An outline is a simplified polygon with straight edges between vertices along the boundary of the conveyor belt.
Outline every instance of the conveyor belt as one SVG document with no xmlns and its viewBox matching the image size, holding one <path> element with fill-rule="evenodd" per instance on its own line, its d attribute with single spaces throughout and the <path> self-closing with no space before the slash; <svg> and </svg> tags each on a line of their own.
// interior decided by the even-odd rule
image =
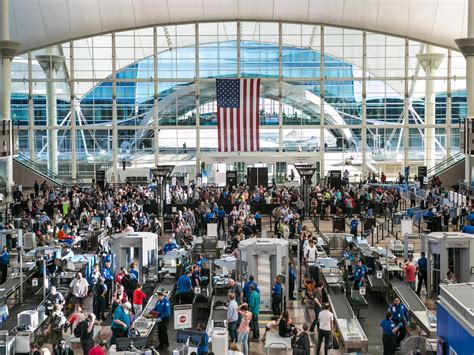
<svg viewBox="0 0 474 355">
<path fill-rule="evenodd" d="M 425 305 L 415 293 L 405 282 L 397 280 L 391 280 L 391 284 L 394 290 L 401 299 L 404 304 L 406 305 L 410 312 L 426 311 L 427 309 Z"/>
<path fill-rule="evenodd" d="M 7 279 L 4 283 L 0 285 L 0 299 L 4 300 L 10 296 L 14 291 L 20 287 L 20 277 L 14 277 L 16 278 Z"/>
<path fill-rule="evenodd" d="M 380 278 L 377 278 L 376 275 L 367 275 L 368 281 L 371 290 L 372 289 L 378 290 L 385 289 L 386 286 L 384 281 Z"/>
<path fill-rule="evenodd" d="M 332 305 L 332 308 L 335 315 L 336 319 L 350 319 L 355 317 L 355 316 L 345 294 L 330 294 L 328 296 Z"/>
</svg>

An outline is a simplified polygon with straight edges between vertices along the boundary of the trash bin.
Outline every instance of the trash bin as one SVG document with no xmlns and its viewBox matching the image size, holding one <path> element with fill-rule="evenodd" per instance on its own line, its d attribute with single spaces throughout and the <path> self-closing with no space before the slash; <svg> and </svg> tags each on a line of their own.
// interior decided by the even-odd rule
<svg viewBox="0 0 474 355">
<path fill-rule="evenodd" d="M 363 219 L 363 229 L 364 231 L 372 229 L 374 226 L 375 228 L 375 218 L 373 217 L 367 217 Z"/>
<path fill-rule="evenodd" d="M 394 214 L 394 223 L 395 225 L 399 225 L 401 224 L 401 220 L 404 216 L 404 214 L 400 212 Z"/>
<path fill-rule="evenodd" d="M 333 217 L 333 231 L 334 233 L 345 232 L 345 217 L 335 217 L 337 216 Z"/>
</svg>

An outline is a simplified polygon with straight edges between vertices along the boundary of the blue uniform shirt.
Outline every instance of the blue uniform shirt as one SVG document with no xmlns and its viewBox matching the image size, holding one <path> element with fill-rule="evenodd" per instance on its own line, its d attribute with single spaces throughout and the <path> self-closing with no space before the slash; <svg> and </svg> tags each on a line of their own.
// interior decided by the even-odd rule
<svg viewBox="0 0 474 355">
<path fill-rule="evenodd" d="M 289 276 L 291 280 L 296 280 L 296 274 L 294 269 L 290 267 L 289 268 Z"/>
<path fill-rule="evenodd" d="M 427 258 L 425 257 L 421 257 L 417 262 L 419 270 L 423 272 L 426 272 L 427 270 Z"/>
<path fill-rule="evenodd" d="M 391 320 L 389 320 L 385 319 L 381 321 L 380 325 L 382 328 L 384 336 L 385 335 L 395 335 L 392 331 L 396 328 L 396 324 Z"/>
<path fill-rule="evenodd" d="M 203 269 L 207 269 L 204 267 L 203 268 L 203 264 L 208 264 L 208 262 L 209 262 L 207 258 L 203 257 L 203 258 L 197 261 L 196 264 L 198 266 Z"/>
<path fill-rule="evenodd" d="M 167 243 L 163 248 L 163 253 L 166 254 L 171 251 L 177 249 L 178 249 L 178 248 L 177 244 L 173 243 Z"/>
<path fill-rule="evenodd" d="M 462 231 L 463 233 L 474 234 L 474 226 L 471 226 L 467 225 L 462 228 Z"/>
<path fill-rule="evenodd" d="M 361 280 L 361 279 L 366 277 L 367 273 L 367 267 L 364 265 L 360 266 L 357 266 L 355 270 L 354 277 L 355 280 Z"/>
<path fill-rule="evenodd" d="M 102 276 L 103 276 L 105 280 L 113 280 L 113 273 L 111 269 L 109 268 L 104 268 L 102 271 Z"/>
<path fill-rule="evenodd" d="M 358 227 L 358 220 L 353 219 L 350 223 L 351 230 L 352 229 L 357 229 Z"/>
<path fill-rule="evenodd" d="M 281 295 L 282 293 L 282 287 L 280 283 L 276 283 L 273 287 L 273 294 L 277 295 Z"/>
<path fill-rule="evenodd" d="M 211 212 L 207 213 L 205 215 L 205 220 L 207 223 L 212 222 L 214 218 L 214 214 Z"/>
<path fill-rule="evenodd" d="M 200 344 L 199 343 L 198 350 L 198 355 L 201 354 L 208 353 L 208 346 L 209 338 L 207 333 L 204 333 L 204 343 Z"/>
<path fill-rule="evenodd" d="M 7 251 L 3 251 L 3 252 L 0 258 L 0 262 L 1 264 L 5 264 L 8 265 L 9 263 L 9 255 Z"/>
<path fill-rule="evenodd" d="M 388 309 L 392 314 L 392 318 L 393 322 L 398 323 L 402 321 L 402 320 L 409 321 L 409 316 L 408 311 L 405 305 L 401 303 L 397 306 L 393 303 Z"/>
<path fill-rule="evenodd" d="M 217 211 L 217 215 L 220 220 L 223 220 L 225 216 L 225 210 L 218 209 L 220 210 Z"/>
<path fill-rule="evenodd" d="M 352 260 L 354 259 L 353 256 L 352 252 L 349 250 L 344 250 L 343 255 L 344 258 L 348 260 Z"/>
<path fill-rule="evenodd" d="M 131 269 L 130 272 L 131 276 L 132 274 L 134 278 L 135 276 L 135 278 L 138 282 L 139 276 L 139 274 L 137 270 L 135 269 Z"/>
<path fill-rule="evenodd" d="M 243 290 L 244 296 L 247 300 L 249 297 L 251 292 L 250 291 L 250 286 L 253 285 L 254 285 L 255 289 L 256 292 L 260 293 L 260 291 L 258 288 L 257 284 L 253 281 L 247 281 L 244 285 Z"/>
<path fill-rule="evenodd" d="M 162 320 L 166 319 L 170 316 L 171 312 L 171 310 L 170 303 L 168 299 L 164 297 L 162 300 L 157 302 L 154 309 L 155 311 L 159 312 L 159 318 Z"/>
<path fill-rule="evenodd" d="M 182 275 L 178 280 L 177 285 L 177 290 L 181 293 L 186 293 L 191 291 L 192 285 L 191 279 L 186 275 Z"/>
</svg>

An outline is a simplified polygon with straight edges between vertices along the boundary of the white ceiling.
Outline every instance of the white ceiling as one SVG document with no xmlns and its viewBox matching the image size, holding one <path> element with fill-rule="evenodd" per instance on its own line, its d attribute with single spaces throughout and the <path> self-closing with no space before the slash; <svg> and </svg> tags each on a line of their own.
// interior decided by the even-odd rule
<svg viewBox="0 0 474 355">
<path fill-rule="evenodd" d="M 10 0 L 10 19 L 11 39 L 22 42 L 21 52 L 63 42 L 73 38 L 88 37 L 96 34 L 144 26 L 201 21 L 247 20 L 282 21 L 305 23 L 321 23 L 329 25 L 362 29 L 410 38 L 440 46 L 456 48 L 454 39 L 466 36 L 467 26 L 468 0 Z"/>
</svg>

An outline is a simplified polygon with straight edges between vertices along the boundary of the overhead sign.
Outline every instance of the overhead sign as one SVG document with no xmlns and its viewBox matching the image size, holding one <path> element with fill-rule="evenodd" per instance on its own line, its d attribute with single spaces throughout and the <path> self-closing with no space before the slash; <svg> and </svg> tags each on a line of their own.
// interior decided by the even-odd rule
<svg viewBox="0 0 474 355">
<path fill-rule="evenodd" d="M 174 308 L 174 320 L 175 330 L 182 329 L 187 329 L 192 328 L 192 305 L 175 305 Z"/>
</svg>

